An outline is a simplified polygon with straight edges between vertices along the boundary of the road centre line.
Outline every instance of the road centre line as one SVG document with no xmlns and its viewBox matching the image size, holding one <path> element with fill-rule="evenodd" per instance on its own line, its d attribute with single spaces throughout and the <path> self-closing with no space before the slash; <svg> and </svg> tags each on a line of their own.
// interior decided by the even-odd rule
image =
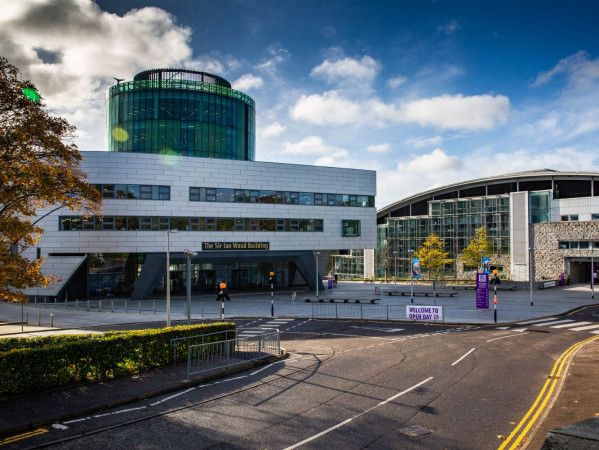
<svg viewBox="0 0 599 450">
<path fill-rule="evenodd" d="M 491 339 L 486 341 L 487 342 L 489 342 L 502 339 L 508 338 L 516 336 L 520 336 L 528 334 L 529 333 L 521 332 L 520 333 L 511 335 L 505 336 L 500 337 Z"/>
<path fill-rule="evenodd" d="M 466 357 L 476 349 L 474 348 L 473 348 L 465 354 L 460 358 L 453 363 L 452 362 L 452 366 L 454 366 L 464 359 Z"/>
<path fill-rule="evenodd" d="M 153 406 L 157 405 L 161 403 L 169 400 L 179 396 L 187 393 L 194 390 L 195 388 L 196 387 L 192 387 L 182 392 L 172 395 L 154 403 L 149 404 L 152 406 Z"/>
<path fill-rule="evenodd" d="M 291 450 L 301 446 L 333 431 L 358 418 L 385 404 L 386 404 L 414 390 L 428 382 L 435 377 L 430 377 L 417 384 L 381 402 L 365 411 L 354 416 L 317 434 L 310 437 L 304 440 L 289 447 L 285 448 L 285 450 Z"/>
<path fill-rule="evenodd" d="M 540 319 L 535 319 L 519 322 L 515 323 L 518 325 L 526 325 L 530 324 L 535 323 L 547 322 L 552 321 L 557 319 L 557 317 L 548 317 L 550 318 Z"/>
</svg>

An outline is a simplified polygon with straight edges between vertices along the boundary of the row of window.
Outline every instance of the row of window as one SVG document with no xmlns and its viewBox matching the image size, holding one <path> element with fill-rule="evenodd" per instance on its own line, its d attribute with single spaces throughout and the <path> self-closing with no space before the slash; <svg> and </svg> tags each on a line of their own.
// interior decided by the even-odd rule
<svg viewBox="0 0 599 450">
<path fill-rule="evenodd" d="M 120 184 L 92 184 L 101 193 L 103 198 L 130 199 L 155 200 L 170 200 L 170 186 L 144 185 Z"/>
<path fill-rule="evenodd" d="M 375 207 L 374 196 L 360 195 L 336 194 L 294 192 L 267 190 L 234 189 L 222 188 L 195 187 L 189 187 L 189 201 L 212 202 L 225 202 L 279 204 L 312 205 L 329 206 L 364 207 Z"/>
<path fill-rule="evenodd" d="M 323 219 L 317 219 L 231 218 L 191 217 L 165 217 L 109 216 L 91 216 L 87 217 L 77 216 L 59 216 L 59 231 L 98 230 L 122 230 L 126 231 L 141 230 L 154 230 L 209 231 L 279 231 L 302 232 L 323 232 Z"/>
<path fill-rule="evenodd" d="M 570 249 L 595 249 L 599 248 L 599 241 L 559 241 L 559 250 Z"/>
<path fill-rule="evenodd" d="M 573 214 L 569 215 L 562 215 L 560 218 L 561 221 L 578 221 L 579 219 L 579 215 L 577 214 Z M 599 214 L 597 214 L 593 213 L 591 216 L 591 220 L 599 220 Z"/>
</svg>

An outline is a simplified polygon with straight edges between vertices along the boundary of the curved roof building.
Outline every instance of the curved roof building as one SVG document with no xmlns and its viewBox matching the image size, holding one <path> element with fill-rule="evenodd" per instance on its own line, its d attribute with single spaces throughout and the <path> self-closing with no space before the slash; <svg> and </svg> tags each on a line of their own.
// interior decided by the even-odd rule
<svg viewBox="0 0 599 450">
<path fill-rule="evenodd" d="M 108 90 L 106 100 L 107 124 L 107 146 L 109 151 L 179 155 L 253 161 L 255 156 L 255 104 L 253 99 L 244 93 L 231 89 L 230 83 L 223 78 L 209 73 L 180 69 L 152 69 L 137 74 L 133 81 L 116 84 Z"/>
<path fill-rule="evenodd" d="M 400 264 L 400 275 L 410 271 L 410 250 L 418 249 L 431 232 L 443 239 L 450 258 L 455 260 L 468 245 L 478 229 L 485 226 L 492 246 L 491 267 L 498 269 L 504 277 L 518 281 L 528 281 L 531 273 L 535 281 L 555 279 L 560 273 L 571 273 L 574 282 L 589 282 L 591 270 L 592 249 L 599 248 L 599 172 L 567 172 L 546 169 L 502 175 L 466 181 L 429 190 L 397 201 L 377 211 L 378 241 L 375 263 L 377 275 L 381 276 L 389 264 L 388 253 L 395 254 Z M 457 260 L 446 268 L 446 275 L 458 278 L 471 278 L 476 268 L 465 267 L 461 261 Z"/>
</svg>

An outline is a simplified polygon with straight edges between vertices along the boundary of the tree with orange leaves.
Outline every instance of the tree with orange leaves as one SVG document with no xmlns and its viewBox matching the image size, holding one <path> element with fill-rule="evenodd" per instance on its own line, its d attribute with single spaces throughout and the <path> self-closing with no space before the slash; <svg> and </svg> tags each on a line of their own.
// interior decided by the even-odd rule
<svg viewBox="0 0 599 450">
<path fill-rule="evenodd" d="M 45 276 L 41 271 L 44 258 L 30 260 L 23 253 L 37 242 L 43 231 L 37 224 L 42 218 L 63 207 L 86 214 L 97 213 L 101 206 L 101 195 L 95 188 L 85 182 L 86 175 L 80 168 L 81 155 L 72 140 L 76 129 L 65 120 L 47 113 L 35 87 L 30 81 L 20 79 L 19 70 L 8 62 L 7 58 L 0 57 L 0 299 L 25 302 L 27 298 L 20 290 L 31 287 L 44 287 L 56 280 L 53 276 Z"/>
</svg>

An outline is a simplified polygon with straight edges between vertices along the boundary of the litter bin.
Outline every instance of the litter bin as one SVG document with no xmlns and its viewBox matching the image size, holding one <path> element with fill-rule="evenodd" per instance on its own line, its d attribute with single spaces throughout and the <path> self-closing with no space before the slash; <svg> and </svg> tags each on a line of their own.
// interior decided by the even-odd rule
<svg viewBox="0 0 599 450">
<path fill-rule="evenodd" d="M 291 298 L 292 302 L 295 302 L 296 300 L 296 292 L 292 292 L 291 294 Z"/>
</svg>

